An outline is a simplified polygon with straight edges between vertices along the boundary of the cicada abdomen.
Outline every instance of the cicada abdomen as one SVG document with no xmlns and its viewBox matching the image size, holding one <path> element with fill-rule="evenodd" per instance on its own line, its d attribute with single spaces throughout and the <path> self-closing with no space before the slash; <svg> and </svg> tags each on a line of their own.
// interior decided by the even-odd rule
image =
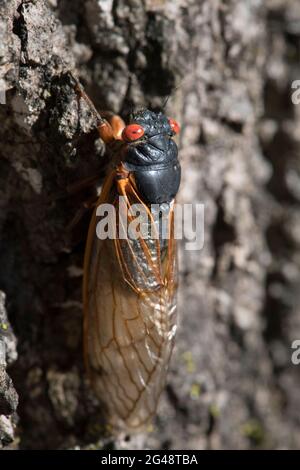
<svg viewBox="0 0 300 470">
<path fill-rule="evenodd" d="M 107 408 L 109 421 L 114 429 L 130 431 L 147 425 L 155 414 L 160 394 L 164 387 L 176 329 L 177 256 L 174 235 L 174 200 L 180 184 L 180 167 L 177 154 L 177 146 L 172 138 L 178 126 L 175 122 L 166 118 L 163 114 L 144 110 L 132 115 L 130 122 L 127 126 L 119 124 L 115 130 L 113 121 L 103 121 L 99 127 L 101 136 L 106 140 L 111 151 L 111 165 L 90 224 L 84 264 L 84 331 L 85 359 L 90 377 L 97 395 Z M 114 209 L 114 236 L 107 238 L 97 236 L 99 206 L 109 203 Z M 146 229 L 133 237 L 128 228 L 134 219 L 132 208 L 138 206 L 144 210 Z M 163 221 L 168 228 L 166 237 L 162 231 Z"/>
</svg>

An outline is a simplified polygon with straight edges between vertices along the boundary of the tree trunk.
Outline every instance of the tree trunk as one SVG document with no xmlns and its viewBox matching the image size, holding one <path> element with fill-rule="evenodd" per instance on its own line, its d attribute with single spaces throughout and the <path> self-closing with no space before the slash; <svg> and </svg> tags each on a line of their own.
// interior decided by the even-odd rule
<svg viewBox="0 0 300 470">
<path fill-rule="evenodd" d="M 113 442 L 117 448 L 272 448 L 300 446 L 299 372 L 291 363 L 291 342 L 300 337 L 299 298 L 300 217 L 299 212 L 299 139 L 300 113 L 290 100 L 291 81 L 299 76 L 300 8 L 297 0 L 243 2 L 236 0 L 73 0 L 0 0 L 0 113 L 1 117 L 0 182 L 0 282 L 3 304 L 0 310 L 0 442 L 10 448 L 103 448 L 107 443 L 101 409 L 86 379 L 82 358 L 82 316 L 81 293 L 83 251 L 89 216 L 85 215 L 72 231 L 67 228 L 92 190 L 69 194 L 66 187 L 102 170 L 105 150 L 93 129 L 94 121 L 88 107 L 77 99 L 68 71 L 75 72 L 98 108 L 125 115 L 134 107 L 162 108 L 168 98 L 166 113 L 181 122 L 180 155 L 183 173 L 179 203 L 205 203 L 205 239 L 202 251 L 187 251 L 183 242 L 180 247 L 179 328 L 167 383 L 153 431 L 139 434 L 127 441 L 120 439 Z"/>
</svg>

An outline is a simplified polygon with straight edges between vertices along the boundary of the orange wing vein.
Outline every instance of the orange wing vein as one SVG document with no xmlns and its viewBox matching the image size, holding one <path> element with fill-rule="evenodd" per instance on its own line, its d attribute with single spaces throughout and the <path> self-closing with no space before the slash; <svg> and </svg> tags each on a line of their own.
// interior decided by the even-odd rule
<svg viewBox="0 0 300 470">
<path fill-rule="evenodd" d="M 134 430 L 148 424 L 155 413 L 159 397 L 164 385 L 176 329 L 176 297 L 177 278 L 176 248 L 173 233 L 173 210 L 171 207 L 169 216 L 170 238 L 162 250 L 159 239 L 117 240 L 99 240 L 96 236 L 96 227 L 97 219 L 95 210 L 90 224 L 84 266 L 84 340 L 85 358 L 89 374 L 97 395 L 107 408 L 109 420 L 114 429 Z M 107 202 L 113 203 L 118 214 L 119 205 L 117 196 L 120 192 L 127 200 L 128 219 L 130 219 L 130 206 L 135 203 L 143 203 L 133 186 L 128 180 L 122 191 L 118 190 L 114 171 L 105 182 L 98 203 Z"/>
</svg>

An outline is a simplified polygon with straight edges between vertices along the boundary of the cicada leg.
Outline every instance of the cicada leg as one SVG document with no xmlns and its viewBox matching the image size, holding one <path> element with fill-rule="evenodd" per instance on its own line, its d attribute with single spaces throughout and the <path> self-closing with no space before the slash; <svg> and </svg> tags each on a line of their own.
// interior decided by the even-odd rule
<svg viewBox="0 0 300 470">
<path fill-rule="evenodd" d="M 113 138 L 113 140 L 122 140 L 122 132 L 125 126 L 125 123 L 122 118 L 118 115 L 114 114 L 110 112 L 104 111 L 104 112 L 100 114 L 106 117 L 106 122 L 110 127 L 112 132 Z M 103 124 L 101 127 L 101 124 L 98 128 L 99 134 L 101 138 L 105 143 L 108 143 L 112 140 L 107 141 L 105 140 L 106 136 L 106 129 L 105 131 Z"/>
<path fill-rule="evenodd" d="M 98 174 L 94 174 L 94 175 L 86 177 L 86 178 L 80 180 L 66 186 L 66 191 L 70 196 L 74 194 L 76 194 L 85 189 L 91 188 L 92 187 L 96 185 L 99 180 L 99 176 Z"/>
<path fill-rule="evenodd" d="M 124 128 L 125 124 L 121 117 L 110 112 L 106 111 L 98 112 L 94 104 L 83 88 L 79 81 L 75 76 L 71 74 L 72 79 L 75 81 L 75 90 L 78 94 L 80 98 L 84 99 L 89 106 L 96 120 L 97 124 L 97 128 L 100 136 L 103 141 L 107 144 L 112 142 L 115 140 L 121 140 L 121 135 Z"/>
<path fill-rule="evenodd" d="M 110 144 L 117 140 L 122 140 L 122 132 L 125 126 L 125 124 L 121 117 L 108 111 L 98 112 L 94 104 L 83 88 L 79 81 L 74 75 L 70 73 L 71 78 L 75 83 L 75 90 L 80 100 L 80 98 L 85 100 L 95 118 L 96 123 L 100 138 L 102 139 L 105 144 Z M 81 206 L 68 226 L 69 228 L 73 228 L 81 219 L 88 210 L 95 205 L 97 198 L 86 201 Z M 67 188 L 68 194 L 73 193 L 90 186 L 94 185 L 98 180 L 97 175 L 95 175 L 81 182 L 80 181 Z"/>
<path fill-rule="evenodd" d="M 87 212 L 95 207 L 98 199 L 99 197 L 100 196 L 96 195 L 88 199 L 83 202 L 80 207 L 76 212 L 72 220 L 68 223 L 67 227 L 67 231 L 72 231 L 74 228 L 81 220 Z"/>
</svg>

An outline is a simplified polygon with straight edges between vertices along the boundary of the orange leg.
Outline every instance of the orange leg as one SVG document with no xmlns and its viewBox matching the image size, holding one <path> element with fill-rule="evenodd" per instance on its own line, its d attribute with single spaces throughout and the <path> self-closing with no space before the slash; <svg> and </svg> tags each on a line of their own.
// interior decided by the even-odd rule
<svg viewBox="0 0 300 470">
<path fill-rule="evenodd" d="M 68 231 L 72 231 L 76 225 L 80 222 L 83 217 L 88 211 L 96 206 L 96 203 L 99 198 L 99 196 L 97 195 L 93 195 L 92 197 L 84 201 L 78 209 L 75 214 L 71 221 L 67 224 L 66 230 Z"/>
<path fill-rule="evenodd" d="M 99 113 L 96 109 L 93 103 L 89 97 L 84 90 L 78 79 L 71 74 L 70 74 L 72 78 L 75 82 L 75 89 L 79 96 L 85 100 L 89 106 L 96 120 L 97 124 L 97 128 L 100 136 L 104 143 L 109 143 L 115 140 L 122 140 L 121 134 L 125 126 L 125 124 L 121 117 L 109 112 L 105 112 Z"/>
<path fill-rule="evenodd" d="M 78 79 L 70 73 L 71 78 L 75 83 L 75 90 L 78 95 L 78 97 L 84 99 L 89 106 L 92 113 L 94 115 L 98 131 L 101 139 L 107 144 L 114 142 L 116 140 L 122 140 L 121 134 L 125 126 L 124 121 L 119 116 L 107 111 L 99 113 L 91 100 L 84 90 Z M 98 199 L 98 195 L 92 197 L 83 203 L 71 221 L 68 225 L 68 230 L 73 229 L 78 223 L 89 209 L 95 206 Z M 67 192 L 71 194 L 75 193 L 85 188 L 92 186 L 99 181 L 99 175 L 93 175 L 84 180 L 73 184 L 67 187 Z"/>
<path fill-rule="evenodd" d="M 125 124 L 123 120 L 120 116 L 116 115 L 112 115 L 109 119 L 109 123 L 112 129 L 114 138 L 116 140 L 122 140 L 122 132 L 125 126 Z M 101 137 L 101 132 L 100 135 Z"/>
</svg>

